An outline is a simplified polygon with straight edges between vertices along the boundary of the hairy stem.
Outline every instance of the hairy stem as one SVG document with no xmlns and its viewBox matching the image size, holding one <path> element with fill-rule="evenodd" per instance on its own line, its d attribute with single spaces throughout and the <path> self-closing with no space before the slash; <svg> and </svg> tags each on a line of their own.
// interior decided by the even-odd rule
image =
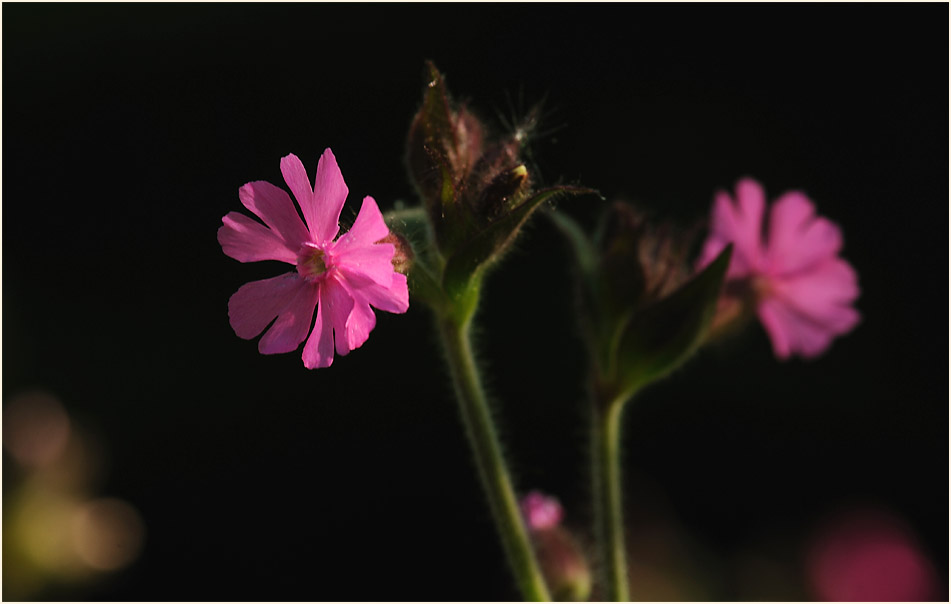
<svg viewBox="0 0 951 604">
<path fill-rule="evenodd" d="M 537 561 L 521 516 L 517 500 L 485 397 L 474 358 L 469 335 L 470 316 L 460 320 L 454 317 L 439 318 L 439 331 L 445 347 L 459 405 L 470 444 L 476 460 L 480 478 L 508 559 L 524 598 L 529 601 L 550 601 L 550 595 Z"/>
<path fill-rule="evenodd" d="M 602 579 L 606 600 L 620 602 L 629 600 L 629 594 L 622 509 L 620 446 L 621 413 L 624 406 L 622 399 L 606 402 L 596 400 L 593 406 L 592 439 L 592 471 L 595 507 L 596 536 L 601 560 Z"/>
</svg>

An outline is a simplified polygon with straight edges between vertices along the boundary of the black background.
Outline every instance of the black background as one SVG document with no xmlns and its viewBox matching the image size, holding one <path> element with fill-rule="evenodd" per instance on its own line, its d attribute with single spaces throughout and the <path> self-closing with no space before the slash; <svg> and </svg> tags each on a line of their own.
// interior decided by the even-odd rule
<svg viewBox="0 0 951 604">
<path fill-rule="evenodd" d="M 72 414 L 99 432 L 111 463 L 100 491 L 127 499 L 141 511 L 148 530 L 147 546 L 134 566 L 110 580 L 81 588 L 51 587 L 43 598 L 150 600 L 484 600 L 517 598 L 483 502 L 426 310 L 416 305 L 404 317 L 381 313 L 369 343 L 325 370 L 306 371 L 298 353 L 263 357 L 227 325 L 226 299 L 243 283 L 282 271 L 269 263 L 243 265 L 223 255 L 215 237 L 222 215 L 240 208 L 236 189 L 251 179 L 282 184 L 278 159 L 293 151 L 312 174 L 321 151 L 332 147 L 351 192 L 345 215 L 368 193 L 386 210 L 399 200 L 415 203 L 402 160 L 405 132 L 421 97 L 424 59 L 434 59 L 454 93 L 496 124 L 546 97 L 547 118 L 532 153 L 539 182 L 576 182 L 639 202 L 657 216 L 687 223 L 706 217 L 714 191 L 751 174 L 774 196 L 790 188 L 803 188 L 846 233 L 845 255 L 861 275 L 863 323 L 816 362 L 776 362 L 758 325 L 728 345 L 705 350 L 674 377 L 646 391 L 627 413 L 625 439 L 631 524 L 651 510 L 673 520 L 707 556 L 705 568 L 716 577 L 704 600 L 745 597 L 731 562 L 740 552 L 787 549 L 776 556 L 794 567 L 803 538 L 828 512 L 853 503 L 878 504 L 907 519 L 946 582 L 948 561 L 946 274 L 948 83 L 946 5 L 5 5 L 3 16 L 3 398 L 37 386 L 58 394 Z M 588 520 L 582 351 L 574 329 L 567 252 L 548 222 L 538 219 L 486 286 L 479 345 L 519 489 L 539 488 L 561 496 L 572 525 L 585 531 Z M 603 203 L 590 199 L 562 203 L 562 209 L 590 225 Z M 759 598 L 790 599 L 801 592 L 758 593 Z"/>
</svg>

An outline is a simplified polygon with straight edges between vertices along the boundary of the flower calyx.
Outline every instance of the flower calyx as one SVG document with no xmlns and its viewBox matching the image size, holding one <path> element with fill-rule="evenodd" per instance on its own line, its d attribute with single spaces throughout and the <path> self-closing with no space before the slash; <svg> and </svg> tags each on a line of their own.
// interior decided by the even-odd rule
<svg viewBox="0 0 951 604">
<path fill-rule="evenodd" d="M 703 341 L 714 315 L 732 249 L 728 247 L 706 268 L 691 278 L 686 260 L 691 241 L 687 234 L 678 233 L 669 225 L 652 226 L 643 216 L 626 204 L 614 204 L 607 212 L 594 238 L 589 238 L 577 223 L 562 213 L 551 213 L 553 220 L 571 244 L 579 270 L 579 298 L 583 332 L 592 358 L 593 387 L 604 404 L 624 401 L 644 385 L 662 377 L 683 363 Z"/>
<path fill-rule="evenodd" d="M 535 210 L 559 196 L 596 193 L 592 190 L 579 187 L 559 186 L 535 191 L 531 172 L 522 157 L 526 137 L 522 131 L 490 139 L 487 127 L 466 107 L 455 104 L 449 94 L 442 75 L 430 61 L 426 67 L 426 81 L 422 105 L 411 123 L 407 141 L 407 163 L 411 178 L 423 200 L 436 257 L 431 270 L 440 287 L 450 299 L 466 297 L 478 281 L 483 269 L 500 257 Z"/>
</svg>

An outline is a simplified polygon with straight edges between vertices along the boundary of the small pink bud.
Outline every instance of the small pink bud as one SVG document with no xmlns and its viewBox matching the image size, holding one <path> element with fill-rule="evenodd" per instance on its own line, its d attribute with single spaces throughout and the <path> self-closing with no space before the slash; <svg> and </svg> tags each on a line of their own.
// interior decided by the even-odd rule
<svg viewBox="0 0 951 604">
<path fill-rule="evenodd" d="M 530 529 L 536 531 L 548 529 L 556 526 L 561 522 L 563 515 L 563 510 L 557 499 L 545 495 L 537 491 L 532 491 L 521 500 L 521 507 L 522 513 Z"/>
<path fill-rule="evenodd" d="M 557 499 L 545 495 L 537 491 L 532 491 L 521 500 L 521 509 L 529 529 L 537 558 L 555 601 L 586 601 L 590 595 L 592 582 L 589 565 L 577 541 L 570 532 L 560 525 L 563 517 L 563 508 Z"/>
<path fill-rule="evenodd" d="M 561 602 L 574 602 L 587 601 L 591 591 L 592 583 L 591 574 L 588 562 L 575 538 L 561 526 L 555 526 L 546 530 L 535 532 L 532 536 L 537 558 L 550 588 L 554 600 Z"/>
</svg>

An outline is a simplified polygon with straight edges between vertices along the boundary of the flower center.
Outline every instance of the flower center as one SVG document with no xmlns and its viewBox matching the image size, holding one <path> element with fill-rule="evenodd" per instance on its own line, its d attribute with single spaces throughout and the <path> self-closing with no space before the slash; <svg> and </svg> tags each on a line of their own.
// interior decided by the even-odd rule
<svg viewBox="0 0 951 604">
<path fill-rule="evenodd" d="M 760 276 L 754 276 L 751 281 L 750 286 L 754 299 L 758 302 L 773 295 L 773 286 L 768 278 Z"/>
<path fill-rule="evenodd" d="M 309 243 L 304 243 L 298 253 L 297 264 L 297 270 L 300 276 L 310 281 L 314 281 L 318 280 L 332 267 L 326 253 L 315 244 Z"/>
</svg>

